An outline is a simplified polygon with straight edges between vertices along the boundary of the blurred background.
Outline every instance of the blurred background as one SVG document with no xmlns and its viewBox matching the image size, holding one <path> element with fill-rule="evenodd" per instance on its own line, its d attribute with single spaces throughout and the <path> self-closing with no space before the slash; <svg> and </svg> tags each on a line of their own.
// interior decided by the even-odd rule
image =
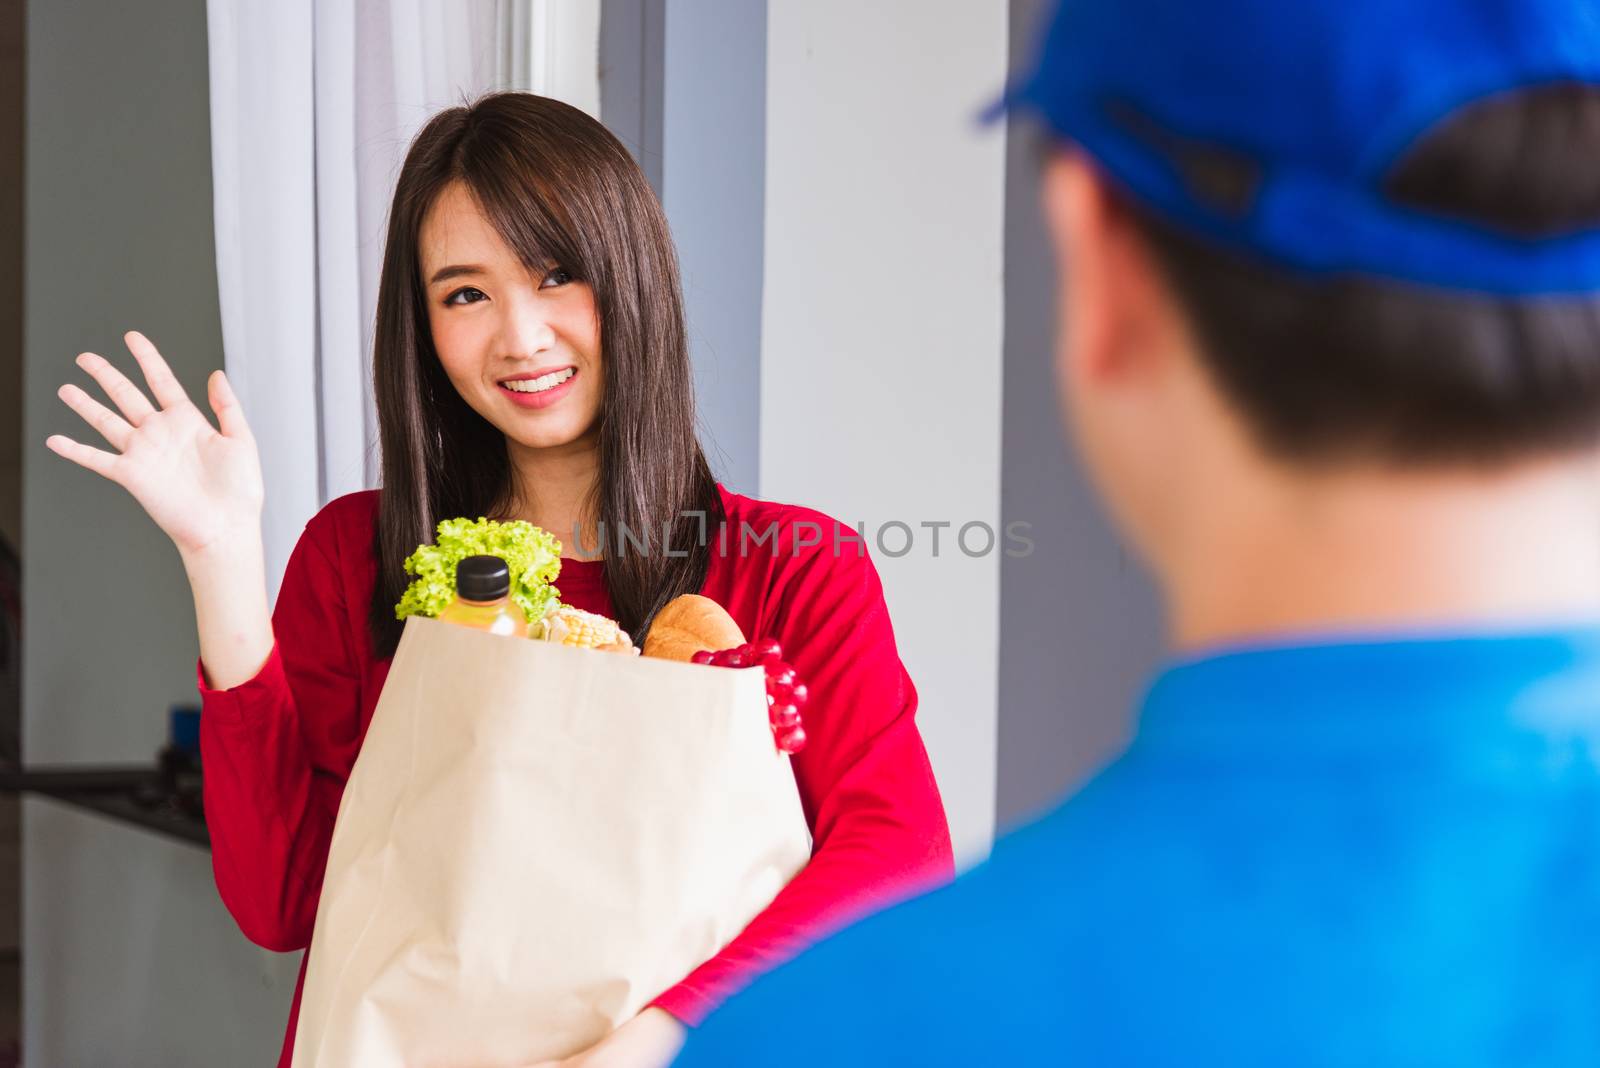
<svg viewBox="0 0 1600 1068">
<path fill-rule="evenodd" d="M 0 1068 L 22 1048 L 29 1066 L 266 1064 L 278 1049 L 298 961 L 249 945 L 218 901 L 194 796 L 195 628 L 187 584 L 172 546 L 122 490 L 59 459 L 42 444 L 49 433 L 85 434 L 54 393 L 85 349 L 133 366 L 119 338 L 130 327 L 150 335 L 196 398 L 212 368 L 227 367 L 264 449 L 268 561 L 273 583 L 304 523 L 328 499 L 372 484 L 377 461 L 366 367 L 384 212 L 405 144 L 431 112 L 496 87 L 556 95 L 595 114 L 631 147 L 664 201 L 681 254 L 706 444 L 719 477 L 735 491 L 815 507 L 868 530 L 963 865 L 982 858 L 994 834 L 1044 807 L 1114 753 L 1160 641 L 1153 591 L 1109 531 L 1060 435 L 1051 368 L 1054 276 L 1036 203 L 1038 148 L 1020 131 L 980 127 L 975 117 L 1022 59 L 1039 0 L 304 0 L 294 5 L 238 0 L 0 0 L 0 763 Z M 1027 523 L 1028 554 L 960 552 L 956 532 L 967 523 Z"/>
</svg>

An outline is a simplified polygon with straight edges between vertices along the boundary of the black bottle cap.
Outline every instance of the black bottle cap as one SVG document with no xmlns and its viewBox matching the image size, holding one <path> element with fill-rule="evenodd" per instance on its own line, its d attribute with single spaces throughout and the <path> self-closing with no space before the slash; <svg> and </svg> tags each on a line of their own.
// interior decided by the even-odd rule
<svg viewBox="0 0 1600 1068">
<path fill-rule="evenodd" d="M 465 600 L 480 602 L 495 601 L 508 595 L 510 588 L 509 567 L 501 557 L 490 555 L 474 555 L 463 558 L 458 564 L 456 570 L 456 590 L 459 597 Z"/>
</svg>

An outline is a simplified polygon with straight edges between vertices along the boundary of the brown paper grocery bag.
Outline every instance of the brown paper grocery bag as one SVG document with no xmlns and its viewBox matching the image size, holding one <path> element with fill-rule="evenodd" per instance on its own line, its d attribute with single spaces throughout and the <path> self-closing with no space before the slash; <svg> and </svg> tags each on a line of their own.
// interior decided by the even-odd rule
<svg viewBox="0 0 1600 1068">
<path fill-rule="evenodd" d="M 565 1056 L 591 1045 L 727 944 L 806 862 L 810 843 L 788 758 L 776 750 L 767 721 L 763 673 L 617 655 L 493 635 L 414 616 L 407 625 L 338 813 L 312 943 L 294 1051 L 294 1068 L 498 1068 Z"/>
</svg>

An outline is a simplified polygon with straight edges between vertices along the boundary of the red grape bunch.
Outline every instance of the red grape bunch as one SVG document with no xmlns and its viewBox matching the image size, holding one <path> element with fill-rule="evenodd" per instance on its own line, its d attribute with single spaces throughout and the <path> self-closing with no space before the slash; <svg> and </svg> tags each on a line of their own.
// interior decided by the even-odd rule
<svg viewBox="0 0 1600 1068">
<path fill-rule="evenodd" d="M 740 668 L 760 666 L 765 670 L 769 719 L 778 749 L 786 754 L 795 754 L 805 747 L 807 737 L 801 722 L 800 709 L 809 696 L 806 685 L 798 679 L 795 669 L 782 659 L 782 651 L 778 642 L 770 637 L 733 648 L 719 651 L 703 650 L 692 655 L 692 663 L 723 667 Z"/>
</svg>

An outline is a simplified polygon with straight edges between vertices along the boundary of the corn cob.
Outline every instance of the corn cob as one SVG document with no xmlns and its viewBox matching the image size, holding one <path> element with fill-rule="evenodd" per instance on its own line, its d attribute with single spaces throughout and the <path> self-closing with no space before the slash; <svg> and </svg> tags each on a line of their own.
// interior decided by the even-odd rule
<svg viewBox="0 0 1600 1068">
<path fill-rule="evenodd" d="M 572 647 L 595 648 L 629 642 L 628 638 L 615 621 L 604 616 L 565 605 L 558 604 L 540 620 L 530 627 L 530 637 Z"/>
</svg>

